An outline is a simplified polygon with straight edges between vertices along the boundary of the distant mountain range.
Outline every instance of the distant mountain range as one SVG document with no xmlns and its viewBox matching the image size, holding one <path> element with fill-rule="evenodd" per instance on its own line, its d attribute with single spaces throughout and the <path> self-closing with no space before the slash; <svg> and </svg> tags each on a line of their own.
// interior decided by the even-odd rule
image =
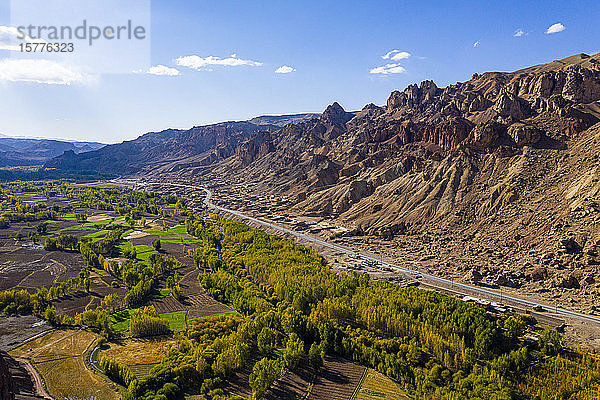
<svg viewBox="0 0 600 400">
<path fill-rule="evenodd" d="M 75 142 L 49 139 L 27 138 L 15 138 L 3 135 L 0 135 L 0 167 L 29 166 L 42 165 L 50 159 L 61 155 L 66 151 L 72 151 L 77 154 L 90 151 L 97 150 L 105 145 L 101 143 L 91 142 Z"/>
<path fill-rule="evenodd" d="M 261 132 L 277 131 L 283 126 L 294 123 L 299 123 L 317 117 L 321 114 L 304 113 L 300 114 L 273 116 L 260 116 L 247 121 L 234 121 L 194 127 L 186 130 L 170 129 L 158 132 L 147 133 L 133 140 L 106 146 L 98 150 L 81 154 L 73 150 L 68 150 L 61 156 L 47 162 L 44 167 L 72 172 L 81 171 L 95 171 L 103 173 L 130 174 L 167 169 L 175 170 L 204 167 L 234 155 L 238 145 L 247 138 Z"/>
</svg>

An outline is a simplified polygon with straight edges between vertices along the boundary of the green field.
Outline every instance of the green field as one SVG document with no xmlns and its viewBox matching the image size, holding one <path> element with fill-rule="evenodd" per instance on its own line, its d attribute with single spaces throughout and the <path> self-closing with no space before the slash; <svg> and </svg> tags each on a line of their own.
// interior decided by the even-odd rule
<svg viewBox="0 0 600 400">
<path fill-rule="evenodd" d="M 126 241 L 116 245 L 121 251 L 130 250 L 135 248 L 137 255 L 137 259 L 142 261 L 149 265 L 150 265 L 150 255 L 159 253 L 151 247 L 146 245 L 138 245 L 134 246 L 130 241 Z"/>
<path fill-rule="evenodd" d="M 114 313 L 110 317 L 110 324 L 112 329 L 116 332 L 124 331 L 129 329 L 129 324 L 132 309 L 125 309 Z M 185 327 L 187 310 L 167 313 L 159 314 L 160 317 L 169 321 L 169 326 L 172 331 L 177 331 L 181 330 Z"/>
<path fill-rule="evenodd" d="M 105 235 L 111 231 L 104 229 L 99 231 L 85 235 L 85 237 L 90 237 L 94 238 L 100 236 Z"/>
<path fill-rule="evenodd" d="M 83 226 L 88 227 L 96 227 L 99 225 L 107 225 L 111 223 L 114 219 L 115 218 L 112 218 L 108 219 L 99 221 L 89 222 L 84 223 Z"/>
<path fill-rule="evenodd" d="M 150 246 L 144 245 L 138 245 L 134 246 L 135 249 L 137 254 L 137 258 L 149 265 L 150 263 L 150 256 L 153 254 L 157 254 L 159 253 Z"/>
<path fill-rule="evenodd" d="M 179 235 L 186 234 L 186 226 L 183 224 L 179 225 L 172 227 L 165 230 L 152 230 L 144 231 L 147 233 L 153 235 Z"/>
<path fill-rule="evenodd" d="M 186 323 L 186 317 L 187 311 L 179 311 L 175 312 L 160 314 L 160 317 L 167 319 L 169 322 L 169 326 L 172 331 L 180 331 L 185 327 Z"/>
</svg>

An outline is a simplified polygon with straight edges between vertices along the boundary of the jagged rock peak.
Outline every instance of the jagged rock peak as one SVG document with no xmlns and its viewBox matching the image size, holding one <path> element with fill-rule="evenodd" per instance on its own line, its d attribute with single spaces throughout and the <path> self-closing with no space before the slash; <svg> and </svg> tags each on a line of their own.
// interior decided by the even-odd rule
<svg viewBox="0 0 600 400">
<path fill-rule="evenodd" d="M 335 102 L 328 106 L 323 113 L 320 118 L 323 123 L 330 124 L 344 124 L 354 117 L 352 113 L 346 112 L 340 104 Z"/>
<path fill-rule="evenodd" d="M 402 92 L 397 91 L 392 92 L 387 102 L 388 109 L 392 109 L 404 106 L 414 106 L 421 103 L 428 103 L 432 101 L 438 92 L 438 86 L 431 80 L 426 80 L 421 82 L 420 87 L 416 84 L 412 84 L 405 88 Z"/>
</svg>

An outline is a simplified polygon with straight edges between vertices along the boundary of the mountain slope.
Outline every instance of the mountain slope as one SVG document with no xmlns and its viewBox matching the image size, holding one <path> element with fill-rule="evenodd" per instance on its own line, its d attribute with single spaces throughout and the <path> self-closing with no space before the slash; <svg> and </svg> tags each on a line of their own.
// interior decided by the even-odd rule
<svg viewBox="0 0 600 400">
<path fill-rule="evenodd" d="M 72 151 L 76 153 L 81 153 L 98 149 L 104 146 L 104 144 L 93 142 L 70 142 L 57 140 L 45 139 L 14 138 L 6 136 L 0 136 L 0 167 L 22 166 L 41 165 L 50 159 L 58 156 L 62 154 L 66 151 Z"/>
<path fill-rule="evenodd" d="M 97 151 L 81 154 L 69 151 L 45 164 L 45 168 L 69 171 L 93 171 L 106 173 L 129 174 L 153 171 L 176 171 L 181 169 L 200 168 L 231 156 L 240 142 L 247 137 L 262 131 L 272 131 L 287 123 L 312 118 L 314 114 L 305 114 L 257 117 L 249 121 L 226 122 L 203 126 L 194 127 L 188 130 L 169 129 L 159 132 L 151 132 L 143 135 L 134 140 L 107 146 Z"/>
<path fill-rule="evenodd" d="M 487 73 L 476 75 L 469 81 L 440 89 L 431 80 L 392 93 L 385 108 L 369 104 L 356 114 L 345 113 L 337 103 L 329 107 L 318 120 L 287 126 L 279 131 L 250 137 L 239 146 L 235 154 L 217 169 L 218 176 L 230 176 L 245 181 L 250 178 L 260 183 L 260 190 L 299 198 L 297 209 L 321 216 L 340 217 L 370 231 L 381 229 L 388 231 L 392 224 L 426 222 L 435 217 L 442 218 L 450 213 L 480 172 L 496 166 L 496 171 L 506 172 L 508 167 L 497 160 L 509 159 L 530 148 L 551 150 L 565 148 L 570 140 L 599 121 L 597 101 L 600 97 L 600 56 L 577 55 L 563 60 L 510 73 Z M 368 218 L 364 217 L 365 200 L 372 194 L 385 197 L 390 204 Z M 505 187 L 497 187 L 494 200 L 485 206 L 491 210 L 506 197 L 511 197 L 507 182 Z"/>
</svg>

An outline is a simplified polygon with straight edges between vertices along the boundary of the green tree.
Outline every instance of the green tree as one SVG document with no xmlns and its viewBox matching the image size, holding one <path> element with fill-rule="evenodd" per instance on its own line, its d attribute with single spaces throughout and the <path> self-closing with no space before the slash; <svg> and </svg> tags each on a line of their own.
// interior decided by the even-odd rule
<svg viewBox="0 0 600 400">
<path fill-rule="evenodd" d="M 252 390 L 252 395 L 253 399 L 259 399 L 263 397 L 266 391 L 282 374 L 282 363 L 278 360 L 270 360 L 267 358 L 261 358 L 254 366 L 249 378 L 250 386 Z"/>
<path fill-rule="evenodd" d="M 526 326 L 526 322 L 522 318 L 518 317 L 508 317 L 504 322 L 504 327 L 507 336 L 513 339 L 517 339 L 519 337 L 524 333 Z"/>
<path fill-rule="evenodd" d="M 263 327 L 257 337 L 257 346 L 259 351 L 263 354 L 269 354 L 274 348 L 276 344 L 277 335 L 276 331 L 268 327 Z"/>
<path fill-rule="evenodd" d="M 297 334 L 292 332 L 289 336 L 283 355 L 284 364 L 287 369 L 292 370 L 297 367 L 301 359 L 304 354 L 304 345 L 303 341 L 299 338 Z"/>
<path fill-rule="evenodd" d="M 58 321 L 58 317 L 57 315 L 56 308 L 53 306 L 47 306 L 43 316 L 46 321 L 52 325 L 56 325 Z"/>
<path fill-rule="evenodd" d="M 547 329 L 542 332 L 540 343 L 541 350 L 546 354 L 551 355 L 555 355 L 562 351 L 563 345 L 563 340 L 560 334 L 553 330 L 549 330 Z"/>
<path fill-rule="evenodd" d="M 36 226 L 36 230 L 38 233 L 38 234 L 42 235 L 46 234 L 47 230 L 48 223 L 46 222 L 44 222 L 37 225 Z"/>
<path fill-rule="evenodd" d="M 161 243 L 160 239 L 155 239 L 152 241 L 152 245 L 153 247 L 156 251 L 160 251 L 161 247 Z"/>
<path fill-rule="evenodd" d="M 313 342 L 309 350 L 308 357 L 309 365 L 316 371 L 322 367 L 324 359 L 324 352 L 321 345 L 320 345 L 315 342 Z"/>
</svg>

